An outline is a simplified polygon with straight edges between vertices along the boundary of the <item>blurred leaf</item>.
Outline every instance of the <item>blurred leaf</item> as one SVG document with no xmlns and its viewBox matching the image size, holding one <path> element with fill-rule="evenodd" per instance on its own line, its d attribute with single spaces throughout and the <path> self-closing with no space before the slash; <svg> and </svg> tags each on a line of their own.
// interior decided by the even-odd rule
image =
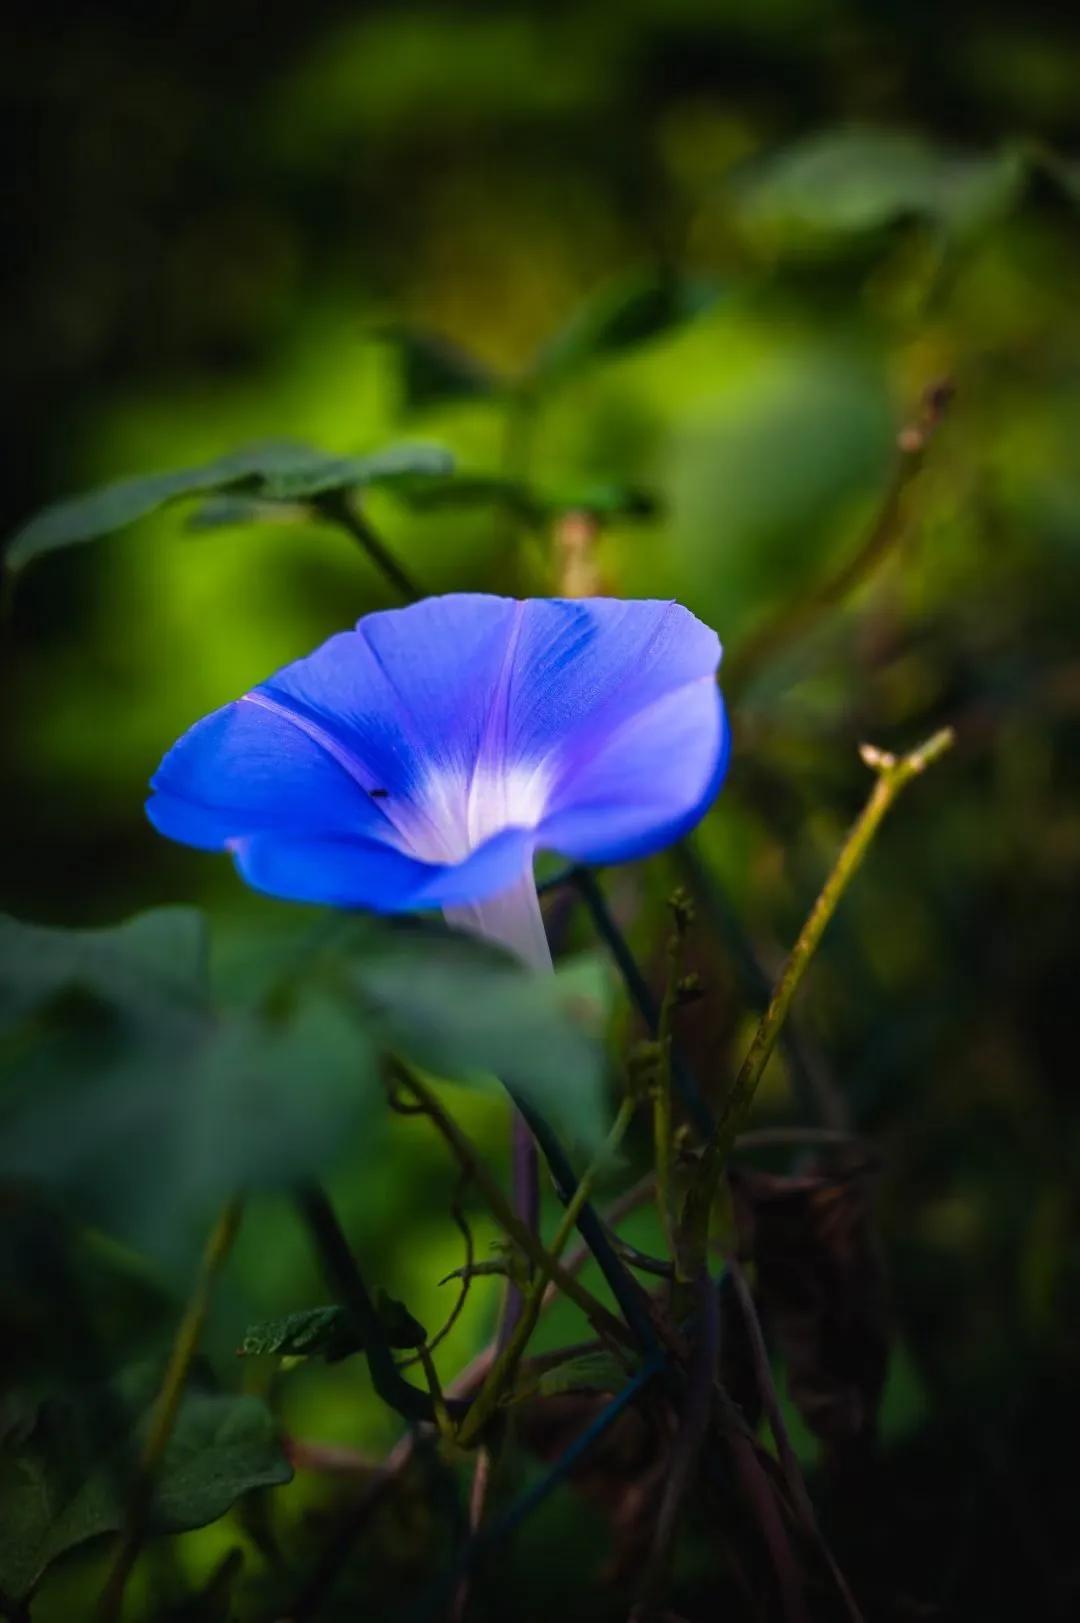
<svg viewBox="0 0 1080 1623">
<path fill-rule="evenodd" d="M 105 536 L 179 498 L 215 491 L 249 491 L 255 500 L 296 501 L 343 488 L 391 485 L 405 478 L 450 473 L 454 459 L 443 448 L 427 445 L 396 445 L 366 456 L 338 457 L 288 441 L 260 445 L 228 454 L 200 467 L 125 480 L 48 507 L 22 528 L 10 541 L 5 556 L 6 567 L 14 572 L 44 553 Z M 244 510 L 234 506 L 227 510 L 233 523 Z"/>
<path fill-rule="evenodd" d="M 272 1355 L 283 1358 L 321 1355 L 328 1362 L 336 1362 L 365 1348 L 364 1335 L 345 1306 L 333 1305 L 296 1312 L 279 1319 L 249 1326 L 238 1351 L 243 1356 Z M 423 1345 L 427 1332 L 401 1303 L 380 1291 L 375 1305 L 388 1343 L 393 1348 L 410 1349 Z"/>
<path fill-rule="evenodd" d="M 556 517 L 573 512 L 585 513 L 601 520 L 624 519 L 648 519 L 657 516 L 661 506 L 656 497 L 639 487 L 611 482 L 591 482 L 546 487 L 538 497 L 547 516 Z"/>
<path fill-rule="evenodd" d="M 229 454 L 195 468 L 126 479 L 79 497 L 67 499 L 43 510 L 10 539 L 5 555 L 6 567 L 14 572 L 44 553 L 106 536 L 180 497 L 252 483 L 276 473 L 300 470 L 322 455 L 294 442 L 283 441 L 258 445 Z"/>
<path fill-rule="evenodd" d="M 447 477 L 413 481 L 401 480 L 393 491 L 418 511 L 489 505 L 511 510 L 522 522 L 540 525 L 569 512 L 585 512 L 601 519 L 654 517 L 659 505 L 655 498 L 638 487 L 611 482 L 584 482 L 534 486 L 493 474 L 458 473 Z"/>
<path fill-rule="evenodd" d="M 406 411 L 422 410 L 447 401 L 481 398 L 497 393 L 503 385 L 497 376 L 480 361 L 449 341 L 438 336 L 402 326 L 385 328 L 378 334 L 392 341 L 400 358 L 403 407 Z"/>
<path fill-rule="evenodd" d="M 452 473 L 454 460 L 450 453 L 439 446 L 418 444 L 401 444 L 367 456 L 347 457 L 327 457 L 304 468 L 284 472 L 266 478 L 263 491 L 269 499 L 295 501 L 343 489 L 393 485 L 400 482 L 439 476 L 446 477 Z"/>
<path fill-rule="evenodd" d="M 153 1020 L 165 1012 L 205 1009 L 209 996 L 207 927 L 203 915 L 193 908 L 171 907 L 151 910 L 116 926 L 99 929 L 73 930 L 36 926 L 0 914 L 0 1023 L 21 1018 L 60 993 L 77 988 Z"/>
<path fill-rule="evenodd" d="M 31 1426 L 0 1441 L 0 1590 L 17 1599 L 26 1595 L 52 1561 L 71 1548 L 124 1525 L 126 1488 L 148 1420 L 155 1382 L 141 1369 L 129 1373 L 109 1389 L 89 1388 L 81 1394 L 50 1398 L 38 1408 Z M 150 1515 L 151 1532 L 180 1533 L 218 1520 L 241 1495 L 254 1489 L 287 1483 L 293 1474 L 281 1448 L 273 1415 L 258 1398 L 193 1389 L 185 1393 L 161 1467 Z"/>
<path fill-rule="evenodd" d="M 729 648 L 765 605 L 794 598 L 809 581 L 821 578 L 838 546 L 855 547 L 858 534 L 851 524 L 884 487 L 895 442 L 895 428 L 882 378 L 857 356 L 810 348 L 791 348 L 716 395 L 673 442 L 669 477 L 674 546 L 682 551 L 701 614 L 724 627 Z"/>
<path fill-rule="evenodd" d="M 539 976 L 467 937 L 448 934 L 389 945 L 379 956 L 359 961 L 353 969 L 354 985 L 381 1018 L 388 1041 L 426 1069 L 446 1078 L 474 1083 L 494 1077 L 521 1092 L 583 1138 L 598 1141 L 604 1130 L 603 1090 L 604 1056 L 597 1032 L 599 1012 L 595 962 L 566 967 L 558 976 Z M 591 1032 L 571 1014 L 575 1002 L 589 1017 Z"/>
<path fill-rule="evenodd" d="M 1012 149 L 984 157 L 948 152 L 912 135 L 855 128 L 816 134 L 750 167 L 739 189 L 739 203 L 744 223 L 779 240 L 850 235 L 877 230 L 904 218 L 920 218 L 955 232 L 970 230 L 1013 204 L 1024 176 L 1024 160 Z"/>
<path fill-rule="evenodd" d="M 561 330 L 540 350 L 532 370 L 532 379 L 542 385 L 564 377 L 588 365 L 664 336 L 679 326 L 706 311 L 716 301 L 717 290 L 709 284 L 646 273 L 626 278 L 587 301 Z"/>
<path fill-rule="evenodd" d="M 606 1350 L 595 1350 L 560 1362 L 531 1377 L 527 1370 L 509 1402 L 516 1402 L 534 1398 L 558 1396 L 568 1393 L 592 1392 L 617 1394 L 628 1383 L 626 1368 Z"/>
<path fill-rule="evenodd" d="M 401 480 L 394 488 L 394 494 L 418 511 L 439 510 L 488 505 L 509 509 L 524 522 L 537 523 L 542 516 L 534 495 L 527 486 L 519 481 L 492 474 L 474 473 L 459 473 L 448 477 L 414 481 Z"/>
<path fill-rule="evenodd" d="M 216 1202 L 243 1186 L 276 1187 L 325 1171 L 373 1109 L 382 1117 L 383 1101 L 372 1040 L 349 1011 L 311 980 L 290 986 L 272 1007 L 214 1006 L 199 980 L 196 998 L 187 979 L 163 980 L 163 965 L 174 968 L 165 946 L 177 936 L 202 957 L 202 937 L 190 914 L 170 909 L 104 932 L 45 931 L 5 921 L 5 959 L 28 984 L 7 1009 L 8 1016 L 26 1013 L 29 990 L 42 1006 L 33 1027 L 11 1023 L 0 1061 L 7 1105 L 0 1128 L 0 1169 L 65 1192 L 90 1217 L 147 1245 L 172 1247 L 187 1240 L 189 1224 Z M 93 999 L 42 1004 L 52 989 L 72 983 L 88 985 Z"/>
<path fill-rule="evenodd" d="M 195 508 L 185 520 L 187 530 L 197 533 L 221 528 L 236 527 L 256 523 L 287 524 L 310 520 L 310 513 L 302 503 L 291 503 L 237 495 L 221 495 L 213 498 Z"/>
</svg>

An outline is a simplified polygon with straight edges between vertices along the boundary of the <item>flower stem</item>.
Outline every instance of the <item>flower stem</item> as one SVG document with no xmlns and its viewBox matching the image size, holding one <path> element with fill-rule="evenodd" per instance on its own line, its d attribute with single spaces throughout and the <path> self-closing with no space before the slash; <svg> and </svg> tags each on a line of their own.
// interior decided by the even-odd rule
<svg viewBox="0 0 1080 1623">
<path fill-rule="evenodd" d="M 537 1147 L 527 1122 L 514 1106 L 511 1121 L 511 1188 L 513 1207 L 518 1218 L 534 1234 L 539 1234 L 540 1200 L 539 1161 Z M 499 1330 L 499 1342 L 504 1345 L 510 1338 L 521 1316 L 524 1297 L 518 1284 L 511 1278 L 508 1282 L 505 1302 Z"/>
<path fill-rule="evenodd" d="M 855 822 L 789 956 L 703 1156 L 689 1190 L 682 1217 L 676 1283 L 685 1286 L 698 1277 L 706 1255 L 710 1216 L 736 1135 L 743 1124 L 798 987 L 843 894 L 860 865 L 884 817 L 905 787 L 939 758 L 953 744 L 954 732 L 946 727 L 907 755 L 898 758 L 864 745 L 860 753 L 877 776 L 865 808 Z"/>
<path fill-rule="evenodd" d="M 632 1119 L 635 1107 L 634 1101 L 628 1098 L 622 1104 L 604 1145 L 580 1179 L 563 1212 L 560 1222 L 546 1254 L 525 1295 L 519 1317 L 491 1369 L 481 1390 L 461 1425 L 458 1440 L 466 1447 L 476 1439 L 497 1408 L 501 1399 L 511 1386 L 518 1363 L 539 1318 L 548 1280 L 573 1231 L 599 1171 L 619 1145 Z"/>
<path fill-rule="evenodd" d="M 234 1242 L 241 1221 L 241 1203 L 236 1199 L 225 1205 L 207 1240 L 193 1290 L 179 1325 L 151 1417 L 150 1425 L 132 1481 L 125 1523 L 97 1610 L 100 1623 L 109 1623 L 120 1616 L 126 1586 L 148 1528 L 154 1486 L 179 1410 L 190 1371 L 210 1309 L 214 1285 Z"/>
</svg>

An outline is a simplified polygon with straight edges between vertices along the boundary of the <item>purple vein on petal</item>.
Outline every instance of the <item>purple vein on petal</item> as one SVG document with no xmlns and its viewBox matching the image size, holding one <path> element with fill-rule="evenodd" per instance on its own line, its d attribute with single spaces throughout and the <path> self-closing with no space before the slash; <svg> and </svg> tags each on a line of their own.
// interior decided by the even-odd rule
<svg viewBox="0 0 1080 1623">
<path fill-rule="evenodd" d="M 333 759 L 358 785 L 368 797 L 371 804 L 382 816 L 395 833 L 400 832 L 388 810 L 372 793 L 373 786 L 364 780 L 371 775 L 361 761 L 350 752 L 323 727 L 287 705 L 255 690 L 242 696 L 238 703 L 249 703 L 279 717 L 294 726 Z"/>
</svg>

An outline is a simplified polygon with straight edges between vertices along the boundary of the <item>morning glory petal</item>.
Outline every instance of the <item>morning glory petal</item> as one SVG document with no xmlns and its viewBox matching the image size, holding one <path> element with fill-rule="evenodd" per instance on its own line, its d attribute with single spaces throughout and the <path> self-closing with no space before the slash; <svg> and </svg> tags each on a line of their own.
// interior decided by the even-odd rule
<svg viewBox="0 0 1080 1623">
<path fill-rule="evenodd" d="M 596 747 L 613 728 L 666 693 L 698 679 L 715 676 L 721 656 L 717 634 L 675 601 L 587 599 L 527 601 L 514 654 L 514 670 L 507 697 L 506 748 L 510 760 L 559 759 Z"/>
<path fill-rule="evenodd" d="M 726 772 L 730 747 L 730 735 L 719 690 L 713 677 L 702 677 L 661 696 L 612 727 L 597 748 L 566 753 L 563 779 L 553 788 L 546 817 L 538 830 L 538 844 L 581 861 L 606 864 L 634 859 L 674 842 L 698 822 L 715 797 Z"/>
<path fill-rule="evenodd" d="M 503 830 L 457 864 L 430 864 L 379 841 L 335 836 L 304 838 L 270 833 L 239 839 L 229 844 L 241 876 L 255 888 L 283 898 L 345 908 L 365 908 L 387 914 L 456 906 L 499 893 L 513 886 L 531 863 L 532 841 L 526 830 Z"/>
<path fill-rule="evenodd" d="M 149 814 L 161 831 L 195 846 L 229 848 L 247 882 L 284 897 L 392 912 L 440 906 L 454 919 L 506 942 L 535 965 L 547 958 L 531 874 L 533 854 L 543 845 L 583 860 L 612 861 L 656 850 L 699 820 L 719 786 L 727 761 L 728 734 L 715 677 L 720 651 L 716 635 L 676 603 L 607 600 L 516 600 L 461 593 L 371 615 L 192 728 L 169 753 L 154 779 Z"/>
<path fill-rule="evenodd" d="M 190 728 L 166 755 L 150 783 L 154 792 L 147 805 L 148 816 L 161 833 L 203 849 L 223 849 L 230 839 L 270 830 L 309 834 L 334 830 L 357 835 L 386 828 L 385 816 L 360 781 L 360 769 L 351 770 L 330 741 L 316 737 L 276 711 L 243 699 L 219 709 Z"/>
</svg>

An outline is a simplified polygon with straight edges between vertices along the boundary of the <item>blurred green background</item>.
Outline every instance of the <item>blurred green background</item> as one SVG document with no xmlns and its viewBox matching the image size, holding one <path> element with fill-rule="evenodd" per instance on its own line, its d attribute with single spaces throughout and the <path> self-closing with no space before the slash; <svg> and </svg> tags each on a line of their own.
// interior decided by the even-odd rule
<svg viewBox="0 0 1080 1623">
<path fill-rule="evenodd" d="M 746 1038 L 752 1004 L 725 919 L 773 971 L 867 788 L 857 743 L 903 748 L 950 721 L 960 742 L 887 826 L 826 944 L 797 1017 L 821 1098 L 874 1141 L 882 1160 L 877 1203 L 898 1347 L 886 1401 L 887 1456 L 873 1560 L 900 1616 L 1072 1616 L 1080 1592 L 1068 1455 L 1080 1443 L 1075 944 L 1080 907 L 1080 456 L 1080 26 L 1056 5 L 771 0 L 578 0 L 573 4 L 23 4 L 0 68 L 8 211 L 3 343 L 9 380 L 2 534 L 56 496 L 124 475 L 190 465 L 259 438 L 288 436 L 347 453 L 406 438 L 446 445 L 467 473 L 516 475 L 550 490 L 643 489 L 656 508 L 597 523 L 588 561 L 602 590 L 676 596 L 718 629 L 731 660 L 735 754 L 729 785 L 692 845 L 707 996 L 688 1039 L 714 1093 Z M 18 584 L 2 645 L 0 906 L 43 923 L 100 924 L 163 901 L 200 901 L 229 930 L 273 928 L 279 909 L 242 894 L 227 863 L 158 840 L 141 815 L 146 780 L 180 729 L 393 594 L 365 557 L 325 523 L 229 526 L 195 534 L 173 508 L 105 542 L 45 557 Z M 446 1204 L 454 1181 L 437 1144 L 398 1121 L 344 1157 L 334 1184 L 354 1235 L 381 1256 L 386 1286 L 432 1324 L 446 1305 L 434 1282 L 461 1258 Z M 424 513 L 383 498 L 369 508 L 382 537 L 429 590 L 555 591 L 566 581 L 557 523 L 529 529 L 492 501 Z M 320 1299 L 320 1284 L 287 1209 L 269 1202 L 249 1218 L 210 1342 L 224 1365 L 246 1319 Z M 377 1450 L 396 1430 L 350 1365 L 294 1380 L 285 1409 L 292 1432 Z M 609 1615 L 573 1585 L 585 1566 L 580 1525 L 564 1515 L 518 1552 L 531 1586 L 513 1615 Z M 689 289 L 684 320 L 658 321 L 648 341 L 587 343 L 609 301 L 656 274 Z M 663 891 L 686 870 L 669 857 L 615 879 L 611 895 L 643 958 L 658 968 Z M 892 512 L 898 436 L 945 381 L 956 393 Z M 447 1374 L 485 1337 L 495 1302 L 478 1291 L 445 1351 Z M 177 1560 L 202 1573 L 241 1535 L 232 1525 L 177 1541 Z M 820 593 L 878 527 L 885 539 L 855 587 L 826 608 Z M 809 1119 L 779 1063 L 760 1107 L 761 1120 Z M 86 1556 L 56 1574 L 49 1618 L 74 1616 Z M 500 1155 L 499 1108 L 470 1100 L 467 1122 Z M 300 1518 L 316 1514 L 321 1488 L 302 1478 L 283 1495 Z M 379 1605 L 392 1609 L 402 1580 L 398 1528 Z M 163 1274 L 161 1324 L 169 1324 L 183 1280 Z"/>
</svg>

